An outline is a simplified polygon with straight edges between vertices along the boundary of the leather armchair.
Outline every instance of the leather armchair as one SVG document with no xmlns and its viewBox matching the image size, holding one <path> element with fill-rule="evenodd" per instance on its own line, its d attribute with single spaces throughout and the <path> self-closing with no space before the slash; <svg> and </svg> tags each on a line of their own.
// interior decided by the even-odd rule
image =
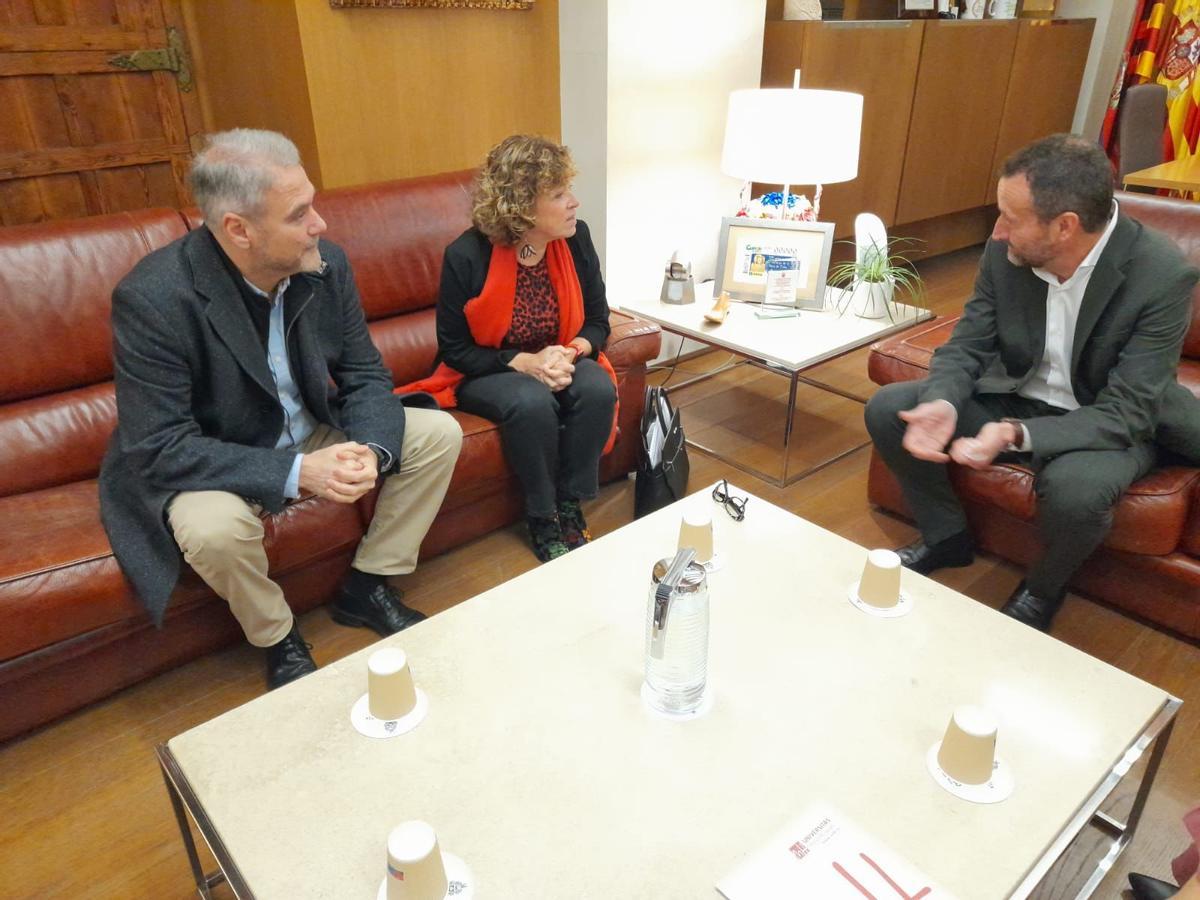
<svg viewBox="0 0 1200 900">
<path fill-rule="evenodd" d="M 1154 470 L 1131 487 L 1116 506 L 1113 527 L 1100 549 L 1081 568 L 1072 581 L 1073 589 L 1194 639 L 1200 638 L 1200 467 L 1169 465 Z M 1034 519 L 1036 507 L 1032 472 L 1019 465 L 998 465 L 978 472 L 951 464 L 951 480 L 965 508 L 976 540 L 983 549 L 1024 566 L 1038 553 L 1039 543 Z M 869 358 L 869 376 L 878 384 L 923 378 L 934 350 L 948 339 L 958 318 L 937 320 L 872 346 Z M 1117 196 L 1123 213 L 1170 236 L 1194 265 L 1200 265 L 1200 204 L 1120 191 Z M 897 482 L 877 454 L 872 454 L 867 497 L 882 508 L 910 518 Z M 1193 314 L 1178 372 L 1178 381 L 1200 397 L 1200 286 L 1193 293 Z"/>
</svg>

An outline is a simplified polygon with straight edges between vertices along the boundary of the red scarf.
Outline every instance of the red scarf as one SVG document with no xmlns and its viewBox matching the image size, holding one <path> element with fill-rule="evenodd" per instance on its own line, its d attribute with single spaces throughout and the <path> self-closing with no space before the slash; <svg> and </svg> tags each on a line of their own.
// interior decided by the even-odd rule
<svg viewBox="0 0 1200 900">
<path fill-rule="evenodd" d="M 464 311 L 472 337 L 481 346 L 499 348 L 511 326 L 515 297 L 518 264 L 515 247 L 494 245 L 484 286 L 480 294 L 467 302 Z M 559 301 L 559 320 L 558 343 L 564 345 L 577 336 L 584 323 L 584 309 L 581 289 L 573 259 L 565 240 L 559 239 L 547 245 L 546 258 L 551 282 Z M 431 375 L 424 379 L 396 388 L 396 393 L 424 391 L 433 395 L 440 408 L 447 409 L 457 407 L 456 388 L 465 376 L 442 362 Z M 619 414 L 619 394 L 614 410 L 613 423 L 603 453 L 610 452 L 616 439 Z M 602 351 L 597 360 L 617 388 L 616 372 Z"/>
</svg>

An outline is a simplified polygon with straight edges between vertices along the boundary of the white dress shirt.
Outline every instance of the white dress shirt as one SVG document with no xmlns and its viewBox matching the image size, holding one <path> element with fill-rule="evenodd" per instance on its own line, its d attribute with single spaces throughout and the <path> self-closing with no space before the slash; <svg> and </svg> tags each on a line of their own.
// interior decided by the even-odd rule
<svg viewBox="0 0 1200 900">
<path fill-rule="evenodd" d="M 1018 394 L 1068 411 L 1078 409 L 1080 405 L 1073 392 L 1071 373 L 1071 363 L 1077 322 L 1084 294 L 1098 259 L 1109 241 L 1118 217 L 1118 206 L 1114 199 L 1112 213 L 1101 237 L 1070 277 L 1060 283 L 1057 276 L 1045 269 L 1033 268 L 1034 274 L 1047 283 L 1045 337 L 1045 345 L 1042 360 L 1028 381 L 1019 389 Z"/>
</svg>

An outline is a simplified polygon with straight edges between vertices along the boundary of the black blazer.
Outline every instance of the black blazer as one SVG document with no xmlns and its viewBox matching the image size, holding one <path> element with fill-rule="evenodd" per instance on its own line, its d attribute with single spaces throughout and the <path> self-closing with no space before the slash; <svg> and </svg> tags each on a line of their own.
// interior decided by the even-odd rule
<svg viewBox="0 0 1200 900">
<path fill-rule="evenodd" d="M 1196 440 L 1200 443 L 1200 402 L 1175 381 L 1182 346 L 1191 318 L 1191 291 L 1200 276 L 1168 238 L 1121 215 L 1089 281 L 1077 320 L 1071 363 L 1072 387 L 1081 408 L 1062 415 L 1025 419 L 1035 458 L 1046 459 L 1067 451 L 1124 449 L 1153 439 L 1159 426 L 1173 430 L 1182 420 L 1195 420 Z M 920 392 L 921 401 L 944 399 L 959 408 L 973 394 L 1014 393 L 1032 377 L 1044 354 L 1047 286 L 1030 268 L 1011 264 L 1005 242 L 989 240 L 981 260 L 974 291 L 950 339 L 934 353 L 929 374 Z"/>
<path fill-rule="evenodd" d="M 160 624 L 179 573 L 181 555 L 164 517 L 167 503 L 179 491 L 220 490 L 235 493 L 275 513 L 285 505 L 283 491 L 296 451 L 275 449 L 284 419 L 264 350 L 231 272 L 211 234 L 202 227 L 144 258 L 115 288 L 112 305 L 113 348 L 118 421 L 100 472 L 101 517 L 115 555 L 155 622 Z M 292 329 L 300 357 L 290 359 L 307 408 L 319 422 L 343 430 L 352 441 L 378 443 L 398 461 L 406 422 L 401 398 L 392 393 L 393 381 L 369 335 L 351 269 L 341 248 L 322 240 L 320 249 L 328 268 L 321 274 L 294 275 L 286 295 L 287 329 Z"/>
<path fill-rule="evenodd" d="M 458 237 L 445 251 L 436 313 L 439 359 L 468 377 L 472 377 L 508 371 L 508 364 L 518 351 L 479 346 L 472 337 L 464 310 L 467 301 L 479 295 L 485 283 L 492 253 L 491 241 L 476 228 L 471 228 Z M 585 321 L 577 336 L 586 339 L 593 348 L 592 359 L 602 350 L 610 334 L 609 309 L 599 261 L 586 224 L 578 220 L 575 234 L 567 240 L 580 284 L 583 299 Z"/>
</svg>

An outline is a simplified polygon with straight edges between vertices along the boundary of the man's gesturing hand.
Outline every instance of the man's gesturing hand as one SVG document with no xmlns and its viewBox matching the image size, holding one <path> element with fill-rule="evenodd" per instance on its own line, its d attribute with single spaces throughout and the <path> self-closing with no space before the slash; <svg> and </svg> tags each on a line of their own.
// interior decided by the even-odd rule
<svg viewBox="0 0 1200 900">
<path fill-rule="evenodd" d="M 912 409 L 899 412 L 899 417 L 908 424 L 902 442 L 902 447 L 917 459 L 943 463 L 950 459 L 944 449 L 953 435 L 957 419 L 957 412 L 951 404 L 941 399 L 920 404 Z"/>
<path fill-rule="evenodd" d="M 342 442 L 302 456 L 299 484 L 302 491 L 310 492 L 324 498 L 344 503 L 352 503 L 372 489 L 378 476 L 376 455 L 368 446 L 354 442 Z"/>
<path fill-rule="evenodd" d="M 1000 453 L 1007 449 L 1008 445 L 1019 439 L 1013 436 L 1014 429 L 1011 424 L 1003 422 L 986 423 L 975 438 L 963 437 L 954 441 L 950 448 L 950 456 L 958 464 L 977 469 L 987 468 Z"/>
</svg>

